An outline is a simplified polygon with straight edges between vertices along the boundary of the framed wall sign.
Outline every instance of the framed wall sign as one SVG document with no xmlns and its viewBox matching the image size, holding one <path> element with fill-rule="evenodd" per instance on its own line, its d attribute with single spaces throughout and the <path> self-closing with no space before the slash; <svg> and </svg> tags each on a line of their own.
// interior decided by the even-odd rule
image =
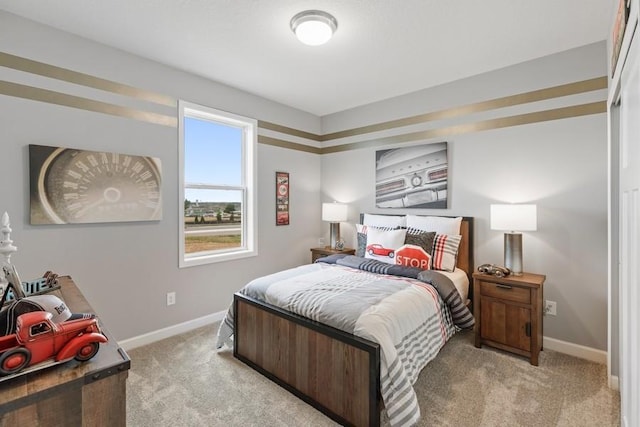
<svg viewBox="0 0 640 427">
<path fill-rule="evenodd" d="M 153 157 L 107 152 L 36 145 L 29 145 L 30 191 L 30 224 L 54 224 L 93 223 L 158 220 L 162 219 L 161 182 L 161 165 L 159 159 Z"/>
<path fill-rule="evenodd" d="M 612 47 L 611 70 L 611 76 L 614 76 L 617 63 L 621 48 L 626 26 L 629 16 L 629 2 L 626 0 L 619 0 L 619 4 L 615 22 L 612 34 Z"/>
<path fill-rule="evenodd" d="M 276 225 L 289 225 L 289 190 L 290 188 L 289 173 L 285 172 L 276 172 Z"/>
</svg>

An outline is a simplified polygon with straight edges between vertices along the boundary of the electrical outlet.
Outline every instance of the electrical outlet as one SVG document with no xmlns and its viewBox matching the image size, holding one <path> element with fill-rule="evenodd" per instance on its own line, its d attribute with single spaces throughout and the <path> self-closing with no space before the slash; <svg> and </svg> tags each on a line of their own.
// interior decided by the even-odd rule
<svg viewBox="0 0 640 427">
<path fill-rule="evenodd" d="M 545 300 L 545 308 L 544 310 L 545 314 L 556 316 L 557 312 L 556 311 L 556 303 L 555 301 Z"/>
<path fill-rule="evenodd" d="M 321 238 L 318 238 L 318 245 L 320 246 L 324 246 L 325 244 L 325 239 L 323 237 L 319 237 Z"/>
<path fill-rule="evenodd" d="M 175 304 L 176 302 L 176 293 L 174 292 L 169 292 L 166 297 L 167 299 L 167 306 L 170 306 Z"/>
</svg>

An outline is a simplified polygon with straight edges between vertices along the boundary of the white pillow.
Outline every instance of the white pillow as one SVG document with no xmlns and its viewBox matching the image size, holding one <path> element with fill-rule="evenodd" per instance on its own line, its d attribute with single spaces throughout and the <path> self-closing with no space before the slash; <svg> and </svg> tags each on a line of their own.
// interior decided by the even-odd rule
<svg viewBox="0 0 640 427">
<path fill-rule="evenodd" d="M 428 216 L 407 215 L 406 220 L 407 228 L 413 228 L 425 231 L 432 231 L 439 234 L 454 235 L 460 235 L 460 228 L 462 217 L 448 218 L 450 217 Z"/>
<path fill-rule="evenodd" d="M 363 225 L 378 227 L 400 228 L 404 228 L 406 225 L 406 221 L 405 216 L 378 215 L 377 215 L 364 213 Z"/>
<path fill-rule="evenodd" d="M 397 249 L 404 245 L 406 234 L 406 229 L 387 230 L 383 230 L 372 227 L 368 229 L 367 236 L 367 244 L 365 250 L 365 258 L 375 259 L 386 263 L 395 264 L 395 253 Z"/>
</svg>

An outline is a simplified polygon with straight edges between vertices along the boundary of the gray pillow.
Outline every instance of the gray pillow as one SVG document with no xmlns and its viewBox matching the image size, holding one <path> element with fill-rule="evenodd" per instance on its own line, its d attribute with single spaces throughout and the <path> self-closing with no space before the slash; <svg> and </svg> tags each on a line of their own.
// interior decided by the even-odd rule
<svg viewBox="0 0 640 427">
<path fill-rule="evenodd" d="M 367 235 L 364 233 L 357 232 L 357 246 L 355 255 L 361 257 L 365 257 L 367 239 Z"/>
<path fill-rule="evenodd" d="M 429 232 L 416 229 L 412 228 L 408 228 L 405 240 L 405 244 L 410 244 L 422 247 L 430 256 L 432 253 L 433 245 L 434 239 L 435 241 L 436 232 Z M 366 235 L 365 238 L 366 241 Z"/>
</svg>

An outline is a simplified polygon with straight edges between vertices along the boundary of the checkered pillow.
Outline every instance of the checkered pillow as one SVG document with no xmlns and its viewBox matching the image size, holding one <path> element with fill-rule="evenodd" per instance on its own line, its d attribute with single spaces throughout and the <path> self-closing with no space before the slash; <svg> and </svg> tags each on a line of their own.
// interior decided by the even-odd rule
<svg viewBox="0 0 640 427">
<path fill-rule="evenodd" d="M 432 269 L 453 272 L 456 266 L 458 249 L 462 236 L 460 235 L 456 235 L 436 234 L 433 244 L 432 261 Z"/>
</svg>

